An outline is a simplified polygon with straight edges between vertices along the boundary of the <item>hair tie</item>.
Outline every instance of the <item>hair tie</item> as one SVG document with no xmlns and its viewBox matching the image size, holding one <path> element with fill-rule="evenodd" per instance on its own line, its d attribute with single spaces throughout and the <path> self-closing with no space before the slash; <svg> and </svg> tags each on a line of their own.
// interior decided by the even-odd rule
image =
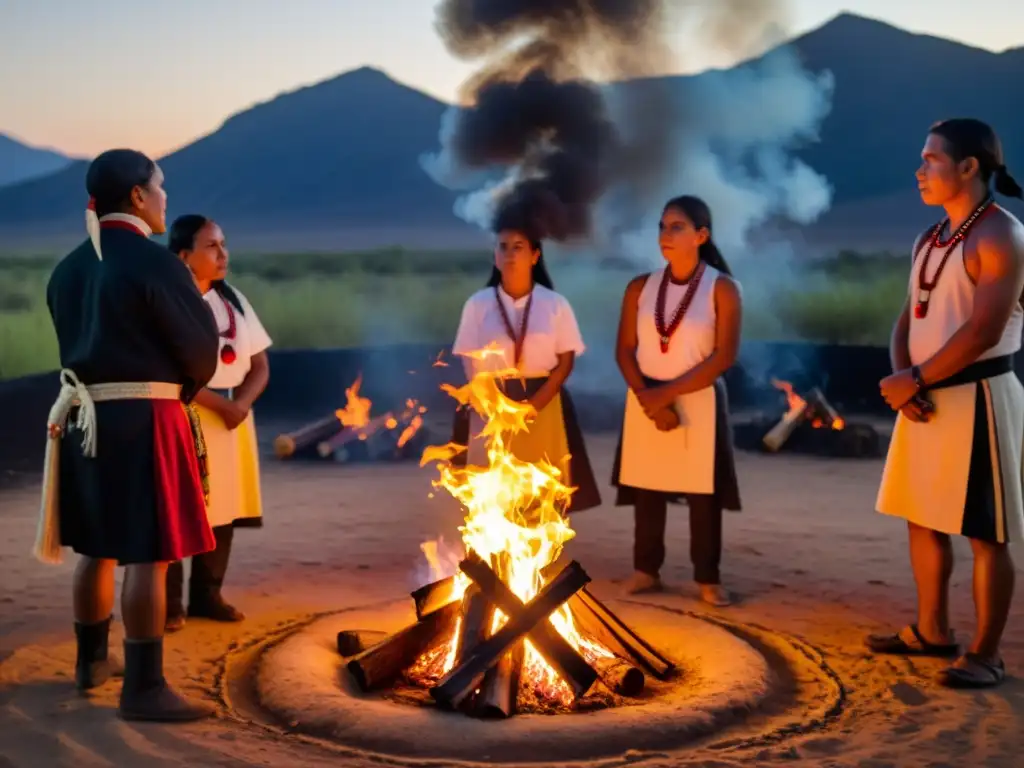
<svg viewBox="0 0 1024 768">
<path fill-rule="evenodd" d="M 90 197 L 87 206 L 85 214 L 86 229 L 96 253 L 98 259 L 102 260 L 100 240 L 100 222 L 96 212 L 96 202 L 94 197 Z"/>
</svg>

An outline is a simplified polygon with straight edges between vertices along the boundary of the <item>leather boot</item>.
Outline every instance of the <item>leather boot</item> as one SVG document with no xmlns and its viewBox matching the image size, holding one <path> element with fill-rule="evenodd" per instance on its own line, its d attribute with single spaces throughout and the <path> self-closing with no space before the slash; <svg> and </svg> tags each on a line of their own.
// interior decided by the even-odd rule
<svg viewBox="0 0 1024 768">
<path fill-rule="evenodd" d="M 213 715 L 214 708 L 209 704 L 190 700 L 175 691 L 166 681 L 163 674 L 163 638 L 149 639 L 127 639 L 124 644 L 125 654 L 125 675 L 118 712 L 122 719 L 132 721 L 177 722 L 194 721 Z"/>
<path fill-rule="evenodd" d="M 96 623 L 86 624 L 75 622 L 75 631 L 77 642 L 77 654 L 75 672 L 76 687 L 80 690 L 85 691 L 102 685 L 112 676 L 122 673 L 124 668 L 109 658 L 108 647 L 109 630 L 111 618 Z"/>
<path fill-rule="evenodd" d="M 245 619 L 244 613 L 225 601 L 222 595 L 222 586 L 229 562 L 233 539 L 233 525 L 229 525 L 213 527 L 216 545 L 213 551 L 193 556 L 189 587 L 188 616 L 202 618 L 220 622 L 239 622 Z"/>
</svg>

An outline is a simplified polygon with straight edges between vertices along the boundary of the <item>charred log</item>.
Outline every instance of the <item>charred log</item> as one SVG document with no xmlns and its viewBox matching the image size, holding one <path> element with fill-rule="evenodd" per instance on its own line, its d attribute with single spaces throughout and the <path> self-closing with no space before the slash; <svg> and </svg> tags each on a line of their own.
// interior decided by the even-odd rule
<svg viewBox="0 0 1024 768">
<path fill-rule="evenodd" d="M 501 656 L 497 664 L 489 669 L 483 679 L 474 710 L 477 715 L 484 718 L 507 718 L 515 715 L 521 676 L 525 655 L 525 644 L 521 641 L 517 641 L 510 650 Z"/>
<path fill-rule="evenodd" d="M 415 608 L 417 619 L 422 619 L 424 615 L 438 609 L 456 600 L 456 584 L 455 577 L 451 576 L 425 585 L 411 593 Z"/>
<path fill-rule="evenodd" d="M 277 436 L 274 441 L 274 452 L 280 458 L 287 458 L 299 453 L 313 450 L 319 442 L 328 438 L 338 432 L 341 424 L 335 414 L 331 415 L 305 425 L 297 430 Z"/>
<path fill-rule="evenodd" d="M 537 594 L 529 604 L 518 609 L 505 611 L 498 598 L 487 588 L 493 584 L 478 584 L 485 595 L 502 609 L 511 618 L 493 636 L 481 643 L 431 690 L 431 695 L 439 702 L 455 707 L 463 703 L 479 686 L 484 676 L 516 642 L 539 626 L 551 626 L 546 620 L 555 610 L 591 580 L 579 564 L 573 561 Z M 552 643 L 553 648 L 543 650 L 547 662 L 558 672 L 577 698 L 588 690 L 596 679 L 596 673 L 566 642 L 562 648 L 568 648 L 571 653 L 561 654 L 558 644 Z M 544 642 L 542 633 L 530 637 L 540 646 Z"/>
<path fill-rule="evenodd" d="M 666 680 L 675 669 L 675 665 L 637 635 L 619 618 L 584 587 L 570 599 L 569 605 L 580 630 L 592 637 L 618 656 L 631 661 L 660 680 Z"/>
<path fill-rule="evenodd" d="M 348 662 L 347 668 L 361 689 L 366 692 L 389 686 L 448 630 L 452 627 L 459 614 L 460 603 L 454 602 L 425 616 L 420 620 L 360 653 Z"/>
<path fill-rule="evenodd" d="M 634 665 L 618 657 L 597 659 L 594 666 L 601 680 L 608 689 L 623 696 L 636 697 L 643 691 L 646 679 L 644 673 Z"/>
</svg>

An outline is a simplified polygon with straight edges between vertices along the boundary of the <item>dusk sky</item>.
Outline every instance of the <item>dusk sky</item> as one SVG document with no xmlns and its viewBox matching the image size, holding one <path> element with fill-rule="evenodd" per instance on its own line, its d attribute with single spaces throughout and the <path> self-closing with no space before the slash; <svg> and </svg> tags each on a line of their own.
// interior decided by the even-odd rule
<svg viewBox="0 0 1024 768">
<path fill-rule="evenodd" d="M 0 28 L 4 31 L 0 54 L 0 130 L 33 145 L 51 146 L 73 154 L 90 155 L 112 146 L 131 146 L 159 156 L 217 128 L 227 116 L 284 91 L 310 84 L 363 65 L 376 66 L 400 81 L 447 100 L 453 100 L 458 87 L 474 65 L 452 59 L 433 30 L 434 0 L 182 0 L 149 3 L 125 0 L 0 0 Z M 789 0 L 787 18 L 781 20 L 790 36 L 819 25 L 842 10 L 881 19 L 912 31 L 926 32 L 995 51 L 1024 44 L 1024 3 L 987 4 L 985 13 L 964 12 L 964 3 L 951 0 L 848 0 Z M 687 31 L 673 37 L 679 73 L 732 64 L 737 52 L 706 50 L 699 46 L 699 36 Z"/>
</svg>

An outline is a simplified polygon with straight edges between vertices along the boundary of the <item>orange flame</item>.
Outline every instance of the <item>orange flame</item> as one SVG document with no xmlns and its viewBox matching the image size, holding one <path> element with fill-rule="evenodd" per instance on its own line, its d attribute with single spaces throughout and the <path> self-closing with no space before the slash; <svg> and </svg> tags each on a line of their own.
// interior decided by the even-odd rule
<svg viewBox="0 0 1024 768">
<path fill-rule="evenodd" d="M 346 389 L 347 402 L 345 408 L 336 410 L 336 416 L 344 427 L 361 428 L 369 424 L 372 405 L 371 399 L 360 397 L 358 393 L 362 382 L 362 374 L 360 373 L 351 387 Z"/>
<path fill-rule="evenodd" d="M 517 458 L 510 447 L 513 436 L 527 429 L 533 411 L 530 405 L 513 401 L 503 394 L 499 385 L 501 377 L 517 374 L 511 371 L 477 373 L 469 383 L 457 389 L 448 385 L 441 387 L 461 404 L 471 406 L 485 421 L 479 436 L 486 440 L 487 466 L 454 467 L 449 460 L 465 448 L 452 444 L 426 447 L 420 465 L 438 460 L 439 479 L 433 481 L 434 487 L 444 489 L 460 502 L 466 511 L 464 524 L 459 528 L 466 551 L 472 550 L 487 562 L 496 562 L 499 554 L 509 567 L 502 575 L 513 593 L 525 603 L 532 599 L 545 583 L 541 570 L 558 558 L 564 544 L 576 535 L 561 511 L 568 503 L 574 490 L 562 482 L 561 471 L 548 462 L 528 463 Z M 523 676 L 540 693 L 565 705 L 573 701 L 570 689 L 527 640 Z M 556 630 L 588 660 L 613 656 L 609 650 L 581 636 L 565 603 L 549 618 Z M 434 657 L 442 666 L 442 676 L 454 666 L 458 631 L 457 625 L 443 653 Z M 460 572 L 456 576 L 456 596 L 462 596 L 470 579 Z M 476 359 L 502 354 L 495 344 L 473 355 Z M 498 610 L 492 632 L 508 619 Z M 437 551 L 425 545 L 424 553 Z"/>
</svg>

